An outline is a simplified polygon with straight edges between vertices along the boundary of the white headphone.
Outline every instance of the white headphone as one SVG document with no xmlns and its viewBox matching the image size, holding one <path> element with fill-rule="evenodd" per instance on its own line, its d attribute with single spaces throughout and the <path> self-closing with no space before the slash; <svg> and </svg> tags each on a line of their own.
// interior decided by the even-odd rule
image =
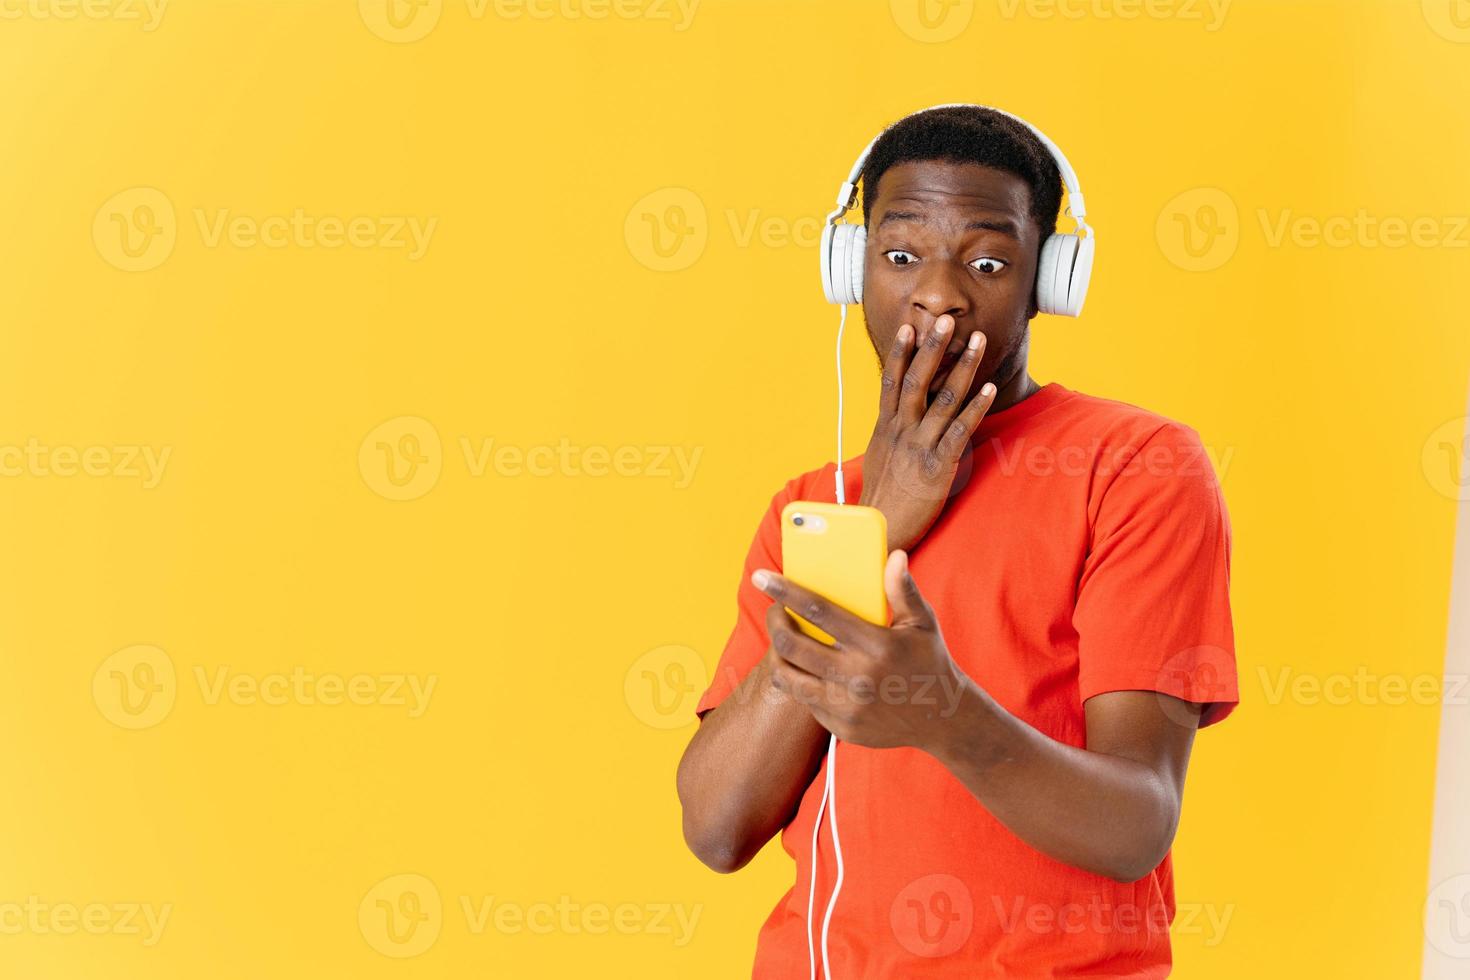
<svg viewBox="0 0 1470 980">
<path fill-rule="evenodd" d="M 1085 203 L 1076 173 L 1058 146 L 1030 123 L 1002 110 L 968 103 L 945 103 L 921 111 L 963 106 L 988 109 L 1026 126 L 1048 150 L 1057 165 L 1068 194 L 1068 213 L 1076 222 L 1076 233 L 1052 233 L 1040 249 L 1035 298 L 1040 312 L 1075 317 L 1081 314 L 1091 276 L 1095 253 L 1095 232 L 1085 223 Z M 856 204 L 856 184 L 878 136 L 861 153 L 838 192 L 836 209 L 828 215 L 819 248 L 823 291 L 829 302 L 846 305 L 862 303 L 866 229 L 863 225 L 842 223 L 841 218 Z"/>
</svg>

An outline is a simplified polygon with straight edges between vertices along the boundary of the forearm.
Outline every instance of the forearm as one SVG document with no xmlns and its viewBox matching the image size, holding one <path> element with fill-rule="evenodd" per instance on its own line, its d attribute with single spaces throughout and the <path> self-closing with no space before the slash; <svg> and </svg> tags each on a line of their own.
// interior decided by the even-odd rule
<svg viewBox="0 0 1470 980">
<path fill-rule="evenodd" d="M 734 692 L 703 718 L 678 767 L 678 791 L 683 809 L 683 826 L 686 842 L 699 859 L 719 872 L 731 872 L 745 865 L 790 819 L 820 765 L 829 735 L 805 707 L 770 685 L 773 653 L 768 652 Z"/>
<path fill-rule="evenodd" d="M 1025 842 L 1059 861 L 1121 881 L 1136 881 L 1159 863 L 1171 845 L 1179 817 L 1177 799 L 1159 773 L 1136 761 L 1059 743 L 1009 713 L 979 687 L 967 681 L 958 708 L 939 731 L 929 751 L 998 819 Z"/>
</svg>

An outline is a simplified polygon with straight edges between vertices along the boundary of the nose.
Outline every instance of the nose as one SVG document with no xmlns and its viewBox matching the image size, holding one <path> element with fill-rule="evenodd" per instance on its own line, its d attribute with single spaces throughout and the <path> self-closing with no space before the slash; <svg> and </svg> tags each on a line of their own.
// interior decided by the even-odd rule
<svg viewBox="0 0 1470 980">
<path fill-rule="evenodd" d="M 959 323 L 969 311 L 968 301 L 961 287 L 958 274 L 946 261 L 929 262 L 916 278 L 911 296 L 912 309 L 915 325 L 921 333 L 927 331 L 939 317 L 947 313 Z"/>
</svg>

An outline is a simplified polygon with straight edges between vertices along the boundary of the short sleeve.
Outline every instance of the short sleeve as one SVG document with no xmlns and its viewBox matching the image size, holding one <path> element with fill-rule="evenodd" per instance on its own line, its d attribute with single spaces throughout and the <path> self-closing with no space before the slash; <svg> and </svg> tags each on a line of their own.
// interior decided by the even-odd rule
<svg viewBox="0 0 1470 980">
<path fill-rule="evenodd" d="M 795 498 L 797 480 L 792 480 L 774 496 L 757 529 L 747 553 L 737 591 L 737 613 L 735 623 L 722 652 L 712 681 L 701 697 L 695 710 L 700 719 L 735 690 L 766 653 L 769 641 L 764 620 L 772 600 L 752 585 L 751 576 L 758 567 L 781 572 L 780 513 L 786 502 Z"/>
<path fill-rule="evenodd" d="M 1115 473 L 1098 472 L 1090 546 L 1080 579 L 1072 621 L 1079 637 L 1079 692 L 1083 701 L 1097 694 L 1121 690 L 1153 690 L 1202 705 L 1199 728 L 1221 721 L 1238 705 L 1238 686 L 1229 590 L 1231 530 L 1218 479 L 1195 431 L 1171 422 L 1144 439 L 1135 453 L 1115 454 Z"/>
</svg>

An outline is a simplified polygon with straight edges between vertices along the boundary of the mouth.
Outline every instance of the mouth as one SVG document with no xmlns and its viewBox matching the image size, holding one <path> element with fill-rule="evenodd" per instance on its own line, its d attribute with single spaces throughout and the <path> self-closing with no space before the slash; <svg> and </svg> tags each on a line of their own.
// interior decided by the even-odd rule
<svg viewBox="0 0 1470 980">
<path fill-rule="evenodd" d="M 928 390 L 930 395 L 934 394 L 945 384 L 951 371 L 959 361 L 964 348 L 946 353 L 937 366 Z"/>
</svg>

